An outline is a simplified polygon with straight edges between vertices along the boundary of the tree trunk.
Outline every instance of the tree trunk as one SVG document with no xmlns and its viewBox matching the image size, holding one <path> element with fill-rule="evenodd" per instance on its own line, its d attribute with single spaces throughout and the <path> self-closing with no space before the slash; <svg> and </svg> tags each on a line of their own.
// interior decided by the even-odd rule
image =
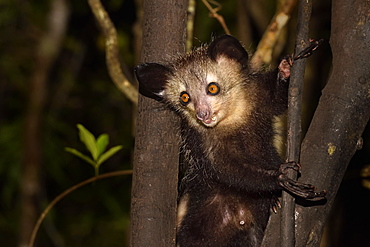
<svg viewBox="0 0 370 247">
<path fill-rule="evenodd" d="M 176 115 L 162 104 L 139 95 L 138 113 L 134 160 L 134 167 L 131 210 L 131 246 L 175 246 L 177 194 L 177 186 L 180 138 L 178 134 L 179 121 Z M 185 51 L 185 36 L 187 0 L 174 0 L 160 1 L 144 0 L 144 12 L 142 62 L 164 62 L 171 56 Z"/>
<path fill-rule="evenodd" d="M 324 189 L 328 190 L 326 203 L 310 203 L 299 200 L 296 206 L 296 246 L 319 246 L 324 225 L 334 201 L 337 192 L 347 167 L 352 157 L 361 144 L 361 136 L 370 116 L 370 84 L 368 54 L 370 54 L 370 24 L 368 16 L 370 6 L 367 1 L 345 0 L 334 0 L 332 8 L 332 28 L 330 42 L 333 54 L 333 70 L 327 85 L 323 91 L 320 101 L 308 131 L 302 144 L 301 153 L 302 176 L 299 181 L 314 184 L 319 190 Z M 277 231 L 279 223 L 279 215 L 272 215 L 265 238 L 266 246 L 280 246 L 275 244 L 280 238 Z"/>
<path fill-rule="evenodd" d="M 302 145 L 301 161 L 302 165 L 302 182 L 311 182 L 321 189 L 328 190 L 326 205 L 311 207 L 297 206 L 296 210 L 297 220 L 297 246 L 319 246 L 324 224 L 332 206 L 338 189 L 351 158 L 359 147 L 364 129 L 369 120 L 370 112 L 370 84 L 369 69 L 370 39 L 370 23 L 369 18 L 370 6 L 368 1 L 348 0 L 334 0 L 332 8 L 332 28 L 330 42 L 333 55 L 333 70 L 327 85 L 323 91 L 317 110 Z"/>
</svg>

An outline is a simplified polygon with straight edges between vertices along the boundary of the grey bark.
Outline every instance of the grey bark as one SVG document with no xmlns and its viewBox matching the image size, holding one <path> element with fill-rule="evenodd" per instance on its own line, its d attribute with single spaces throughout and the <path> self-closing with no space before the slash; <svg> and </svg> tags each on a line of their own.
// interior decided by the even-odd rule
<svg viewBox="0 0 370 247">
<path fill-rule="evenodd" d="M 333 69 L 327 85 L 323 91 L 318 107 L 302 145 L 301 161 L 302 165 L 302 182 L 313 182 L 320 189 L 324 189 L 328 191 L 326 204 L 313 207 L 296 206 L 297 224 L 297 246 L 319 246 L 324 225 L 345 172 L 351 158 L 359 147 L 360 139 L 365 127 L 369 120 L 370 112 L 370 75 L 369 71 L 370 37 L 370 6 L 369 1 L 347 0 L 334 0 L 332 8 L 332 28 L 330 42 L 333 55 Z"/>
<path fill-rule="evenodd" d="M 180 139 L 178 133 L 179 121 L 176 115 L 167 109 L 160 103 L 150 99 L 139 96 L 136 137 L 135 144 L 131 214 L 131 225 L 130 246 L 175 246 L 175 241 L 177 194 L 177 186 L 179 151 L 179 143 Z M 187 0 L 163 0 L 159 1 L 145 0 L 143 7 L 144 12 L 142 48 L 142 62 L 163 62 L 171 56 L 185 51 L 185 36 Z"/>
<path fill-rule="evenodd" d="M 291 75 L 289 89 L 288 117 L 287 126 L 288 131 L 287 140 L 287 162 L 299 162 L 300 156 L 300 145 L 302 129 L 301 127 L 302 105 L 302 96 L 306 59 L 301 59 L 294 61 L 291 71 Z M 281 247 L 295 247 L 295 220 L 294 216 L 295 208 L 295 202 L 294 197 L 284 191 L 282 193 L 282 201 L 281 234 Z M 298 4 L 297 33 L 295 43 L 295 56 L 309 46 L 308 33 L 309 35 L 309 26 L 312 9 L 312 1 L 300 0 Z M 295 180 L 297 179 L 297 173 L 292 170 L 287 173 L 289 177 Z"/>
<path fill-rule="evenodd" d="M 330 42 L 333 55 L 333 64 L 331 76 L 322 93 L 319 104 L 301 147 L 301 154 L 302 176 L 298 181 L 314 184 L 320 190 L 327 189 L 327 202 L 323 203 L 310 203 L 303 201 L 298 201 L 299 205 L 296 205 L 296 246 L 319 246 L 324 226 L 347 167 L 353 155 L 360 146 L 362 134 L 370 116 L 370 83 L 369 62 L 368 58 L 370 53 L 370 24 L 369 20 L 370 6 L 369 1 L 347 0 L 333 0 L 332 13 L 332 28 Z M 265 246 L 277 246 L 280 238 L 278 231 L 279 223 L 279 215 L 272 215 L 265 238 Z"/>
</svg>

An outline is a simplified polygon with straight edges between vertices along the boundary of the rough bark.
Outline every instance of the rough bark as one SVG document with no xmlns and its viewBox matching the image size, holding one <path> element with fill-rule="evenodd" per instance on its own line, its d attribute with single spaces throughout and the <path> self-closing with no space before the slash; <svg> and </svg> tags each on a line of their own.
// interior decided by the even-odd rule
<svg viewBox="0 0 370 247">
<path fill-rule="evenodd" d="M 370 53 L 370 6 L 369 1 L 347 0 L 334 0 L 332 8 L 332 28 L 330 42 L 333 55 L 333 70 L 327 85 L 323 91 L 318 107 L 302 145 L 301 161 L 302 165 L 302 182 L 313 182 L 317 187 L 328 191 L 326 205 L 312 207 L 296 206 L 297 224 L 297 246 L 319 246 L 321 237 L 326 219 L 334 201 L 335 196 L 351 158 L 359 147 L 360 139 L 364 129 L 369 120 L 370 112 L 370 85 L 369 62 L 368 58 Z"/>
<path fill-rule="evenodd" d="M 302 176 L 298 181 L 314 184 L 320 190 L 324 189 L 328 191 L 326 202 L 313 203 L 309 204 L 303 201 L 298 201 L 296 208 L 296 246 L 319 246 L 324 225 L 334 201 L 338 189 L 351 158 L 359 147 L 360 139 L 364 129 L 369 120 L 370 112 L 370 80 L 368 56 L 370 52 L 370 25 L 369 20 L 370 6 L 368 1 L 346 0 L 334 0 L 332 8 L 332 28 L 330 42 L 333 55 L 333 68 L 331 76 L 324 90 L 312 121 L 302 144 L 301 153 Z M 265 245 L 270 247 L 277 246 L 280 238 L 278 231 L 280 222 L 279 223 L 279 214 L 271 217 L 265 239 Z"/>
<path fill-rule="evenodd" d="M 294 61 L 291 71 L 291 75 L 289 89 L 288 118 L 287 125 L 288 134 L 287 137 L 287 162 L 299 162 L 300 156 L 300 145 L 302 129 L 301 127 L 302 105 L 302 96 L 306 59 L 301 59 Z M 295 247 L 295 221 L 294 217 L 295 207 L 295 200 L 291 195 L 284 191 L 282 192 L 282 215 L 280 232 L 281 230 L 281 247 Z M 309 46 L 308 34 L 309 32 L 309 26 L 312 9 L 312 1 L 302 0 L 299 2 L 297 24 L 297 31 L 295 45 L 295 56 Z M 293 179 L 297 179 L 297 173 L 292 170 L 288 172 L 288 176 Z"/>
<path fill-rule="evenodd" d="M 139 96 L 137 125 L 134 160 L 132 197 L 131 208 L 131 225 L 130 246 L 175 246 L 175 240 L 177 195 L 177 184 L 179 153 L 179 139 L 178 130 L 179 122 L 177 116 L 172 112 L 168 110 L 161 104 L 150 99 Z M 145 0 L 143 6 L 144 12 L 142 62 L 162 62 L 166 60 L 172 55 L 185 52 L 185 36 L 187 1 L 183 0 L 159 1 Z"/>
</svg>

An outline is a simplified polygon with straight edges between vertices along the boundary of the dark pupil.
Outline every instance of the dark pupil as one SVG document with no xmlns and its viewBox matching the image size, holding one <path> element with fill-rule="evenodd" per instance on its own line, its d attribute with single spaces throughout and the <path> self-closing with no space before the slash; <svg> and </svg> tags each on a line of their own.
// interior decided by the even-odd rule
<svg viewBox="0 0 370 247">
<path fill-rule="evenodd" d="M 215 83 L 213 82 L 209 84 L 208 87 L 208 93 L 212 95 L 214 95 L 218 94 L 219 90 L 219 86 Z"/>
<path fill-rule="evenodd" d="M 188 104 L 190 100 L 190 96 L 185 92 L 182 92 L 180 96 L 180 100 L 183 105 L 184 105 Z"/>
</svg>

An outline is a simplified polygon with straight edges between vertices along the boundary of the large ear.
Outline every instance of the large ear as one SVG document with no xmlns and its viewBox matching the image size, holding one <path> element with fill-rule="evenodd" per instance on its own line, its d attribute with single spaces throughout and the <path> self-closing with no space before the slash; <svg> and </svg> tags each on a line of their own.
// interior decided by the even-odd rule
<svg viewBox="0 0 370 247">
<path fill-rule="evenodd" d="M 225 56 L 230 59 L 234 60 L 238 62 L 243 66 L 241 67 L 247 67 L 248 61 L 248 54 L 246 51 L 235 37 L 228 35 L 222 35 L 218 37 L 214 40 L 214 41 L 210 43 L 208 50 L 208 54 L 212 60 L 217 61 L 222 57 L 220 56 Z"/>
<path fill-rule="evenodd" d="M 140 94 L 144 95 L 144 96 L 158 100 L 161 100 L 160 92 L 164 90 L 164 87 L 167 82 L 169 75 L 172 73 L 170 69 L 162 65 L 155 63 L 143 63 L 145 64 L 138 65 L 135 69 L 135 73 L 139 83 L 139 90 Z"/>
</svg>

